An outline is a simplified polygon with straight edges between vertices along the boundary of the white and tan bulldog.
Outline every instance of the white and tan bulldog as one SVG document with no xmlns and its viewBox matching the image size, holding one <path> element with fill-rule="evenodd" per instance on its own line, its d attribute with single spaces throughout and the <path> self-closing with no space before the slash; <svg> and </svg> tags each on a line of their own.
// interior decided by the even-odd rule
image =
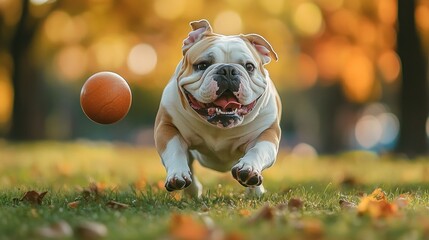
<svg viewBox="0 0 429 240">
<path fill-rule="evenodd" d="M 155 144 L 167 172 L 165 187 L 169 191 L 185 189 L 186 193 L 198 197 L 202 194 L 202 187 L 193 173 L 192 164 L 195 158 L 202 166 L 223 172 L 230 170 L 234 178 L 242 185 L 259 195 L 265 191 L 262 185 L 262 171 L 273 165 L 276 159 L 281 134 L 279 124 L 281 112 L 281 103 L 277 92 L 264 66 L 273 58 L 277 61 L 277 55 L 267 41 L 262 37 L 256 34 L 227 36 L 213 33 L 209 21 L 201 20 L 190 23 L 192 30 L 182 44 L 183 58 L 178 65 L 174 74 L 164 90 L 155 124 Z"/>
</svg>

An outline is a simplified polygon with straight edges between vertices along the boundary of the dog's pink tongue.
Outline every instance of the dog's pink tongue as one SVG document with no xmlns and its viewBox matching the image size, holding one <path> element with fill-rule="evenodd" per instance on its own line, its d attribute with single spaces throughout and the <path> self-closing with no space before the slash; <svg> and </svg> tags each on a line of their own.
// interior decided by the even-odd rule
<svg viewBox="0 0 429 240">
<path fill-rule="evenodd" d="M 241 107 L 241 105 L 234 96 L 221 96 L 213 102 L 215 105 L 220 107 L 224 110 L 229 109 L 237 109 Z"/>
</svg>

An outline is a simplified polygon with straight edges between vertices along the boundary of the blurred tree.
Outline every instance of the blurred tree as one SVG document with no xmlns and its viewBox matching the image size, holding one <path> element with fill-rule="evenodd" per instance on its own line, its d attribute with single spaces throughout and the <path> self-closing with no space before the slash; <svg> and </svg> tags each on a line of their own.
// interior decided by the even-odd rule
<svg viewBox="0 0 429 240">
<path fill-rule="evenodd" d="M 13 63 L 12 80 L 14 91 L 13 108 L 11 126 L 9 138 L 13 140 L 30 140 L 43 138 L 45 133 L 45 117 L 43 105 L 44 98 L 42 89 L 44 85 L 43 82 L 43 71 L 38 71 L 37 67 L 34 61 L 32 54 L 33 41 L 44 17 L 33 17 L 30 13 L 30 0 L 22 0 L 21 5 L 21 15 L 15 30 L 15 32 L 11 40 L 10 51 Z"/>
<path fill-rule="evenodd" d="M 398 40 L 398 48 L 397 50 L 402 62 L 402 85 L 400 95 L 400 119 L 401 123 L 400 134 L 397 149 L 398 152 L 406 154 L 410 156 L 426 154 L 428 149 L 426 132 L 425 130 L 426 120 L 428 116 L 428 90 L 426 74 L 426 63 L 421 43 L 416 28 L 414 13 L 415 13 L 415 0 L 398 0 L 398 21 L 399 25 Z"/>
<path fill-rule="evenodd" d="M 21 140 L 42 138 L 44 133 L 43 118 L 40 110 L 42 106 L 41 99 L 42 98 L 40 89 L 41 85 L 41 80 L 35 73 L 34 65 L 32 61 L 33 58 L 29 56 L 32 41 L 34 37 L 39 22 L 32 20 L 29 11 L 30 5 L 29 0 L 22 0 L 21 16 L 12 39 L 10 50 L 13 62 L 13 66 L 12 79 L 14 91 L 14 101 L 12 117 L 12 123 L 10 133 L 10 138 L 14 140 Z"/>
</svg>

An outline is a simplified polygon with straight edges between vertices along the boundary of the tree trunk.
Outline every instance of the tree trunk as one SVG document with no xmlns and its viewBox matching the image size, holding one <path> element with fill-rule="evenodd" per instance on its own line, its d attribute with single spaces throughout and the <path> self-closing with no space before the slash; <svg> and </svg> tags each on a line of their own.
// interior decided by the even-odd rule
<svg viewBox="0 0 429 240">
<path fill-rule="evenodd" d="M 399 118 L 401 123 L 399 139 L 396 151 L 412 157 L 418 155 L 426 154 L 428 149 L 426 132 L 425 130 L 426 120 L 428 116 L 428 90 L 426 74 L 426 60 L 424 56 L 421 43 L 416 28 L 414 15 L 415 7 L 415 0 L 398 0 L 398 21 L 399 25 L 398 40 L 398 53 L 401 59 L 402 65 L 402 84 L 400 94 L 400 114 Z"/>
<path fill-rule="evenodd" d="M 13 61 L 12 81 L 14 90 L 14 103 L 13 107 L 11 128 L 9 134 L 9 138 L 13 140 L 30 140 L 39 139 L 44 137 L 44 118 L 42 101 L 43 93 L 41 90 L 43 82 L 37 73 L 31 51 L 31 47 L 38 23 L 37 19 L 32 19 L 29 12 L 29 0 L 22 0 L 22 8 L 21 17 L 17 25 L 10 49 Z"/>
</svg>

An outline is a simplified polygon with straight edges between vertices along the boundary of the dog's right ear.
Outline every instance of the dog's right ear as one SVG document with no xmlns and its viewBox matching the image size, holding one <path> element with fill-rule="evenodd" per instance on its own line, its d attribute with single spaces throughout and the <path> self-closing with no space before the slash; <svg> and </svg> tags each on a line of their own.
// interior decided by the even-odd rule
<svg viewBox="0 0 429 240">
<path fill-rule="evenodd" d="M 201 40 L 204 36 L 213 34 L 213 32 L 209 22 L 207 20 L 203 19 L 198 21 L 194 21 L 190 23 L 192 30 L 187 37 L 183 42 L 182 51 L 184 56 L 186 52 L 190 47 L 191 47 L 197 42 Z"/>
</svg>

